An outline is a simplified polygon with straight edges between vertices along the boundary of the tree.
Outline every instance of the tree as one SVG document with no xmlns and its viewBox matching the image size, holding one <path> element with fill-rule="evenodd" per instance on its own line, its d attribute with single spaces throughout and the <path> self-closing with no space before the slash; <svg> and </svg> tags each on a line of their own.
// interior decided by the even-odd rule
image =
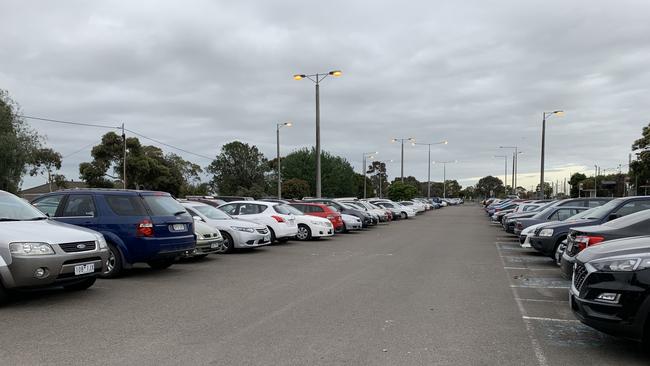
<svg viewBox="0 0 650 366">
<path fill-rule="evenodd" d="M 400 181 L 396 181 L 389 186 L 387 194 L 390 199 L 394 201 L 398 201 L 409 200 L 419 195 L 418 188 L 410 184 L 406 183 L 402 183 L 400 179 Z"/>
<path fill-rule="evenodd" d="M 302 179 L 292 178 L 282 183 L 282 196 L 287 198 L 296 199 L 302 199 L 302 198 L 310 195 L 311 190 L 308 182 Z"/>
<path fill-rule="evenodd" d="M 580 184 L 587 179 L 586 175 L 581 173 L 574 173 L 570 178 L 569 182 L 568 182 L 571 188 L 570 189 L 570 196 L 573 197 L 579 197 L 580 193 Z"/>
<path fill-rule="evenodd" d="M 266 185 L 265 174 L 268 170 L 268 165 L 267 160 L 255 145 L 251 145 L 237 141 L 233 141 L 223 146 L 220 153 L 207 168 L 208 172 L 213 174 L 211 182 L 212 188 L 221 195 L 237 195 L 241 194 L 258 196 L 262 196 L 266 195 L 267 189 Z"/>
<path fill-rule="evenodd" d="M 191 190 L 190 184 L 198 184 L 198 173 L 201 168 L 173 154 L 165 155 L 161 149 L 154 146 L 142 145 L 136 137 L 128 137 L 126 141 L 127 153 L 126 160 L 127 188 L 156 190 L 168 192 L 175 196 L 179 196 Z M 123 149 L 124 139 L 112 131 L 103 136 L 100 144 L 93 147 L 91 154 L 93 161 L 80 164 L 80 177 L 91 187 L 120 187 L 123 179 Z M 111 168 L 113 175 L 107 174 Z"/>
<path fill-rule="evenodd" d="M 321 181 L 322 183 L 321 192 L 324 197 L 344 197 L 354 196 L 358 195 L 357 174 L 347 160 L 341 157 L 333 155 L 325 151 L 321 151 L 321 168 L 322 174 Z M 308 182 L 310 188 L 310 192 L 309 196 L 314 196 L 316 183 L 315 176 L 315 154 L 314 149 L 305 148 L 292 152 L 282 159 L 282 176 L 284 180 L 296 178 Z"/>
<path fill-rule="evenodd" d="M 643 150 L 636 153 L 637 159 L 631 162 L 629 168 L 630 182 L 634 183 L 636 194 L 641 192 L 638 186 L 647 185 L 650 183 L 650 149 L 648 149 L 650 146 L 650 125 L 643 127 L 641 138 L 636 140 L 632 145 L 632 151 Z"/>
<path fill-rule="evenodd" d="M 553 191 L 553 187 L 552 186 L 549 182 L 544 182 L 544 197 L 551 197 Z M 540 190 L 540 186 L 541 185 L 537 184 L 536 189 L 537 194 L 539 194 Z"/>
<path fill-rule="evenodd" d="M 0 190 L 8 191 L 13 193 L 17 193 L 23 177 L 30 162 L 31 157 L 36 150 L 42 147 L 42 137 L 32 130 L 29 127 L 20 116 L 20 106 L 10 98 L 8 92 L 4 90 L 0 90 Z"/>
<path fill-rule="evenodd" d="M 29 164 L 31 167 L 29 171 L 30 176 L 43 175 L 47 175 L 47 183 L 49 186 L 51 193 L 53 183 L 55 183 L 55 178 L 59 181 L 65 181 L 65 177 L 59 174 L 53 174 L 53 170 L 60 170 L 62 163 L 62 155 L 50 148 L 40 148 L 33 151 L 30 157 Z"/>
<path fill-rule="evenodd" d="M 485 177 L 481 178 L 476 185 L 476 194 L 482 197 L 487 197 L 503 195 L 505 191 L 505 188 L 502 181 L 498 178 L 490 175 Z"/>
</svg>

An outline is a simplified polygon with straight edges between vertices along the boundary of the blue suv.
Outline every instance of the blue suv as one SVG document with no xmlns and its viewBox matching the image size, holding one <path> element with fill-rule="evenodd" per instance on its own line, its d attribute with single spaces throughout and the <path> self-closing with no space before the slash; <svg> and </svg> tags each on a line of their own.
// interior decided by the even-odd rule
<svg viewBox="0 0 650 366">
<path fill-rule="evenodd" d="M 111 251 L 102 278 L 112 278 L 118 276 L 124 268 L 129 268 L 135 263 L 146 263 L 154 269 L 168 268 L 184 252 L 193 250 L 196 242 L 193 226 L 193 219 L 186 211 L 170 194 L 162 192 L 107 189 L 76 189 L 64 190 L 46 194 L 35 199 L 32 204 L 50 217 L 58 221 L 91 229 L 103 234 Z"/>
</svg>

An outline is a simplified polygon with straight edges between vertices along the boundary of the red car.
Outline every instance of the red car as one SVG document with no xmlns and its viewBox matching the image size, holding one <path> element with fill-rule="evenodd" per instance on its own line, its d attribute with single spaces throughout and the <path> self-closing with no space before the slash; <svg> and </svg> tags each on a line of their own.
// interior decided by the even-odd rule
<svg viewBox="0 0 650 366">
<path fill-rule="evenodd" d="M 307 215 L 315 216 L 328 219 L 330 220 L 335 230 L 335 232 L 339 232 L 343 230 L 344 224 L 340 213 L 335 211 L 327 205 L 318 203 L 289 203 L 289 205 L 299 210 Z"/>
</svg>

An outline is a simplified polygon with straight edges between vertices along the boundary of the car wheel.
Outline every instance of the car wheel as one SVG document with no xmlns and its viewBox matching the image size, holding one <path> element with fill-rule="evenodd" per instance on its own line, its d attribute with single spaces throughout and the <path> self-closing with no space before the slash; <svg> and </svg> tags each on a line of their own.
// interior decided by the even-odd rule
<svg viewBox="0 0 650 366">
<path fill-rule="evenodd" d="M 90 277 L 92 278 L 88 278 L 76 283 L 62 286 L 64 289 L 70 291 L 82 291 L 87 289 L 94 285 L 96 281 L 96 277 Z"/>
<path fill-rule="evenodd" d="M 232 237 L 228 232 L 222 231 L 221 234 L 223 238 L 223 242 L 222 244 L 224 253 L 231 253 L 234 249 L 234 241 Z"/>
<path fill-rule="evenodd" d="M 123 268 L 122 259 L 121 254 L 118 248 L 112 243 L 108 243 L 109 256 L 104 265 L 104 270 L 100 277 L 105 278 L 115 278 L 121 275 Z"/>
<path fill-rule="evenodd" d="M 565 237 L 561 237 L 556 243 L 554 246 L 553 250 L 550 255 L 550 256 L 555 262 L 555 256 L 558 249 L 562 242 L 563 241 L 567 238 Z"/>
<path fill-rule="evenodd" d="M 174 262 L 174 258 L 163 258 L 165 259 L 160 259 L 152 261 L 147 262 L 147 263 L 152 269 L 159 270 L 166 269 L 170 267 Z"/>
<path fill-rule="evenodd" d="M 7 302 L 9 298 L 9 294 L 7 292 L 4 288 L 2 284 L 0 282 L 0 306 L 1 306 Z"/>
<path fill-rule="evenodd" d="M 310 228 L 307 225 L 301 224 L 299 225 L 298 226 L 298 231 L 296 235 L 297 240 L 305 241 L 311 239 L 312 235 Z"/>
<path fill-rule="evenodd" d="M 402 219 L 408 219 L 408 215 L 404 212 L 402 212 L 401 215 Z"/>
<path fill-rule="evenodd" d="M 277 240 L 275 233 L 271 227 L 268 227 L 268 228 L 270 232 L 271 238 L 270 240 L 271 244 L 275 243 Z"/>
</svg>

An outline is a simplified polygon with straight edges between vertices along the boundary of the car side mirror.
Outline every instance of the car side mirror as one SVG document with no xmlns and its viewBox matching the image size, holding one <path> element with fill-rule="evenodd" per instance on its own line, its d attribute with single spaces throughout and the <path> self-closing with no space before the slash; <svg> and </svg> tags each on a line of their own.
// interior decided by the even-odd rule
<svg viewBox="0 0 650 366">
<path fill-rule="evenodd" d="M 193 216 L 194 221 L 203 221 L 203 219 L 201 217 L 197 216 Z"/>
</svg>

